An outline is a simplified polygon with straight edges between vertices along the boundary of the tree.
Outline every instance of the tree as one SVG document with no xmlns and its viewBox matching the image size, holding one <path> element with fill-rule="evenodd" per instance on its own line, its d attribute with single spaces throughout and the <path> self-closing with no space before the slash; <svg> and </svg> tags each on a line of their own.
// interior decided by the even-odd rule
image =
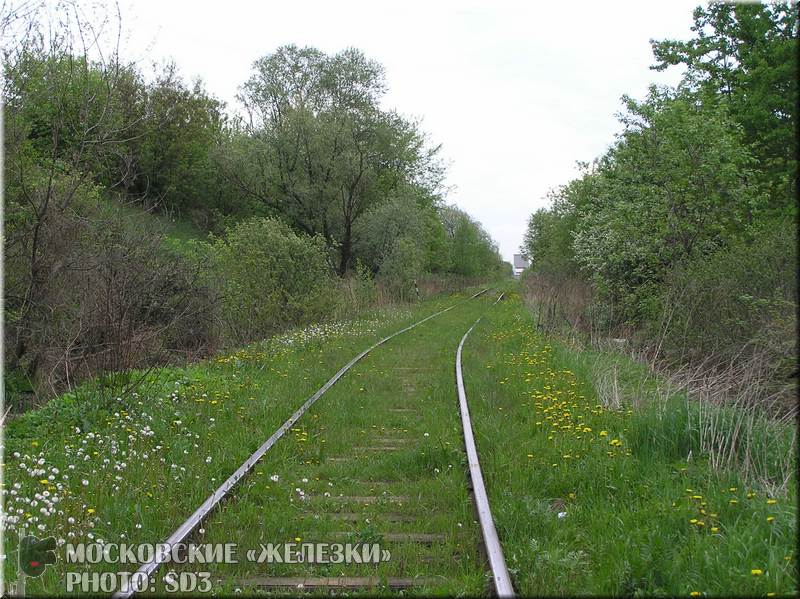
<svg viewBox="0 0 800 599">
<path fill-rule="evenodd" d="M 618 143 L 598 163 L 592 179 L 592 195 L 580 210 L 573 246 L 576 261 L 615 302 L 626 302 L 633 314 L 638 310 L 638 301 L 663 280 L 664 274 L 684 260 L 711 253 L 734 238 L 747 238 L 751 233 L 751 223 L 765 206 L 764 196 L 752 182 L 755 163 L 743 142 L 740 127 L 729 119 L 724 108 L 699 104 L 690 96 L 659 91 L 654 88 L 646 102 L 627 101 L 628 113 L 621 118 L 626 128 Z"/>
<path fill-rule="evenodd" d="M 694 11 L 693 39 L 684 42 L 675 40 L 651 41 L 656 62 L 652 69 L 663 70 L 672 65 L 683 65 L 687 68 L 682 86 L 700 95 L 703 102 L 724 104 L 731 117 L 742 126 L 745 143 L 751 145 L 755 157 L 760 161 L 761 169 L 755 175 L 770 188 L 772 209 L 794 212 L 797 187 L 797 139 L 796 135 L 798 96 L 797 59 L 798 29 L 798 4 L 794 2 L 736 3 L 715 2 Z"/>
<path fill-rule="evenodd" d="M 125 193 L 137 195 L 148 203 L 169 212 L 207 214 L 217 206 L 217 178 L 214 149 L 222 139 L 225 122 L 222 103 L 207 94 L 198 80 L 190 89 L 184 85 L 174 64 L 168 62 L 152 83 L 142 89 L 140 101 L 141 115 L 137 121 L 136 136 L 128 145 L 130 160 L 133 165 L 125 185 Z"/>
<path fill-rule="evenodd" d="M 241 99 L 247 108 L 249 119 L 245 129 L 252 138 L 247 159 L 256 166 L 244 178 L 235 171 L 228 173 L 248 194 L 262 202 L 270 212 L 285 219 L 295 228 L 308 234 L 322 234 L 329 246 L 339 251 L 337 271 L 343 275 L 353 262 L 354 224 L 372 206 L 386 199 L 403 182 L 424 183 L 435 177 L 435 165 L 415 124 L 407 121 L 395 113 L 382 111 L 378 103 L 385 90 L 382 67 L 354 48 L 329 57 L 316 49 L 285 46 L 255 62 L 255 73 L 242 88 Z"/>
<path fill-rule="evenodd" d="M 487 276 L 495 273 L 502 269 L 502 261 L 495 243 L 479 223 L 473 220 L 468 214 L 453 206 L 446 206 L 441 209 L 442 222 L 448 239 L 450 263 L 449 272 L 468 277 Z"/>
</svg>

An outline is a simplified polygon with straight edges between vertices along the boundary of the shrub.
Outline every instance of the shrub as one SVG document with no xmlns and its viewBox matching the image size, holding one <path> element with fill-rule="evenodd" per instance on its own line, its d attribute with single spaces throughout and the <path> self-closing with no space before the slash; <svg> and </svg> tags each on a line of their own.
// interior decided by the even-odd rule
<svg viewBox="0 0 800 599">
<path fill-rule="evenodd" d="M 707 257 L 687 263 L 669 275 L 657 304 L 660 315 L 653 321 L 651 336 L 663 338 L 661 350 L 673 361 L 694 362 L 705 360 L 716 365 L 762 353 L 775 375 L 785 380 L 796 368 L 797 249 L 793 223 L 765 228 L 753 243 L 737 242 Z"/>
<path fill-rule="evenodd" d="M 215 239 L 209 244 L 202 242 L 195 244 L 198 260 L 207 261 L 209 282 L 218 294 L 220 319 L 225 342 L 244 342 L 267 336 L 281 330 L 321 319 L 330 314 L 336 302 L 332 272 L 327 260 L 326 247 L 322 238 L 296 234 L 284 223 L 276 219 L 256 217 L 241 222 L 226 231 L 225 237 Z"/>
<path fill-rule="evenodd" d="M 393 294 L 403 300 L 408 300 L 415 297 L 414 283 L 422 273 L 424 258 L 424 250 L 410 238 L 401 237 L 396 239 L 390 252 L 383 261 L 381 265 L 380 276 L 389 286 Z"/>
<path fill-rule="evenodd" d="M 37 392 L 57 393 L 83 379 L 111 372 L 121 373 L 203 353 L 211 342 L 208 295 L 198 286 L 195 274 L 185 261 L 164 252 L 162 234 L 139 221 L 119 218 L 118 210 L 90 184 L 72 185 L 57 176 L 48 191 L 52 196 L 45 219 L 34 220 L 12 196 L 6 203 L 12 233 L 6 240 L 6 279 L 5 284 L 6 344 L 13 349 L 7 353 L 8 366 L 25 374 Z M 48 184 L 35 182 L 32 193 L 43 193 Z M 122 394 L 124 390 L 108 384 L 108 392 Z M 36 235 L 28 233 L 35 225 Z"/>
</svg>

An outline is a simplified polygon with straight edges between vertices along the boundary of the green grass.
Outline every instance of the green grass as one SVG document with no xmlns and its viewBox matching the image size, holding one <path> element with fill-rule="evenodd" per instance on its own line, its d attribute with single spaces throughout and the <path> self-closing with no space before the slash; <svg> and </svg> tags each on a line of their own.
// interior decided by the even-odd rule
<svg viewBox="0 0 800 599">
<path fill-rule="evenodd" d="M 627 401 L 615 410 L 602 405 L 593 382 L 597 379 L 598 354 L 580 353 L 537 334 L 518 297 L 512 294 L 485 318 L 466 345 L 464 359 L 467 386 L 482 464 L 498 529 L 518 592 L 533 595 L 619 594 L 662 595 L 756 595 L 796 593 L 796 488 L 793 482 L 784 494 L 774 497 L 735 471 L 713 472 L 701 451 L 693 416 L 698 407 L 677 396 L 660 401 L 648 385 L 631 386 L 642 379 L 641 366 L 615 355 Z M 765 424 L 762 434 L 778 441 L 763 445 L 776 465 L 792 450 L 788 428 Z"/>
<path fill-rule="evenodd" d="M 207 239 L 207 233 L 199 228 L 186 217 L 171 217 L 155 211 L 148 211 L 135 204 L 114 202 L 114 210 L 117 210 L 121 218 L 140 225 L 148 229 L 163 232 L 165 247 L 176 252 L 181 253 L 190 241 Z"/>
<path fill-rule="evenodd" d="M 477 553 L 478 530 L 468 501 L 459 419 L 454 394 L 453 358 L 459 337 L 489 305 L 489 296 L 461 306 L 389 342 L 363 359 L 298 422 L 290 438 L 276 446 L 266 457 L 240 494 L 204 527 L 203 542 L 237 542 L 246 547 L 258 547 L 259 543 L 318 542 L 335 542 L 332 532 L 347 533 L 347 541 L 376 541 L 391 552 L 391 560 L 377 564 L 311 565 L 307 564 L 215 565 L 211 570 L 222 594 L 239 590 L 248 595 L 256 590 L 238 581 L 256 576 L 375 576 L 383 579 L 395 576 L 440 576 L 442 582 L 413 589 L 413 594 L 481 594 L 487 585 Z M 384 540 L 387 533 L 444 533 L 446 541 L 429 546 Z M 350 497 L 379 496 L 377 504 L 337 500 L 338 496 Z M 371 451 L 364 449 L 384 445 L 389 438 L 397 451 Z M 357 514 L 354 522 L 335 520 L 333 514 Z M 414 520 L 406 522 L 390 522 L 387 514 L 399 514 Z M 409 498 L 396 504 L 389 499 L 400 495 Z M 416 411 L 412 413 L 394 412 L 396 408 Z"/>
<path fill-rule="evenodd" d="M 796 480 L 776 497 L 734 471 L 714 472 L 702 451 L 697 426 L 697 407 L 680 396 L 661 398 L 645 368 L 618 355 L 578 351 L 538 335 L 520 299 L 514 294 L 491 309 L 489 296 L 470 301 L 388 342 L 362 360 L 307 412 L 190 540 L 197 542 L 235 542 L 248 549 L 266 542 L 375 541 L 392 552 L 389 562 L 356 565 L 254 564 L 184 566 L 184 570 L 210 570 L 216 593 L 257 593 L 241 580 L 255 576 L 442 576 L 434 585 L 413 589 L 411 594 L 483 594 L 488 582 L 475 547 L 479 532 L 465 489 L 465 467 L 453 372 L 454 351 L 462 334 L 482 312 L 487 314 L 464 345 L 464 374 L 482 465 L 497 527 L 517 591 L 525 595 L 690 595 L 796 594 Z M 192 366 L 156 371 L 133 399 L 100 401 L 88 383 L 80 393 L 68 394 L 13 420 L 5 430 L 5 509 L 64 541 L 161 542 L 298 407 L 350 358 L 376 340 L 466 296 L 436 298 L 404 311 L 377 311 L 356 321 L 307 327 Z M 766 471 L 778 469 L 792 448 L 790 430 L 763 421 L 759 435 Z M 28 584 L 28 594 L 63 593 L 66 570 L 62 552 L 59 564 Z M 606 407 L 598 390 L 599 373 L 615 363 L 623 402 L 618 410 Z M 430 545 L 388 540 L 387 533 L 443 533 L 444 541 Z M 6 533 L 5 554 L 14 556 L 18 525 L 12 521 Z M 377 496 L 375 504 L 339 500 L 339 496 Z M 94 565 L 89 571 L 132 570 L 127 565 Z M 5 580 L 16 578 L 14 563 L 4 564 Z M 56 495 L 59 499 L 49 516 L 39 512 Z M 382 444 L 396 446 L 396 451 L 366 451 Z M 354 514 L 351 520 L 334 519 L 341 513 Z M 399 505 L 390 499 L 407 495 Z"/>
<path fill-rule="evenodd" d="M 4 482 L 6 510 L 33 528 L 44 526 L 39 535 L 53 535 L 62 542 L 103 541 L 137 543 L 162 541 L 306 399 L 342 365 L 372 342 L 466 296 L 437 298 L 406 311 L 378 311 L 365 320 L 303 329 L 188 368 L 171 368 L 158 371 L 133 398 L 102 403 L 88 393 L 67 394 L 13 420 L 5 430 Z M 363 363 L 335 386 L 333 396 L 322 396 L 317 409 L 325 410 L 335 404 L 338 424 L 349 423 L 353 396 L 365 403 L 371 396 L 352 387 L 362 384 L 371 363 Z M 259 471 L 280 470 L 285 481 L 299 464 L 294 439 L 284 438 L 276 445 Z M 40 578 L 28 582 L 28 594 L 63 593 L 66 566 L 62 560 Z M 265 479 L 258 474 L 239 489 L 237 499 L 226 505 L 208 521 L 209 535 L 220 517 L 245 504 L 238 497 L 253 497 L 252 512 L 261 515 L 264 510 L 250 489 Z M 464 304 L 439 318 L 456 318 L 459 328 L 466 328 L 486 299 Z M 6 530 L 5 555 L 14 557 L 19 523 L 10 522 Z M 241 520 L 235 529 L 220 533 L 230 541 L 249 541 Z M 405 455 L 410 470 L 422 468 L 434 453 L 425 456 Z M 286 489 L 270 491 L 259 487 L 264 499 L 288 500 Z M 298 424 L 304 430 L 322 419 L 317 412 L 306 415 Z M 86 566 L 91 571 L 132 570 L 124 565 Z M 5 580 L 16 579 L 14 562 L 5 561 Z M 448 456 L 448 466 L 458 456 L 456 436 L 450 440 L 453 456 Z M 332 436 L 327 441 L 335 450 L 346 439 Z M 440 383 L 445 386 L 452 369 L 442 369 Z M 379 350 L 392 357 L 394 340 Z M 443 361 L 455 349 L 441 346 Z M 441 327 L 437 318 L 422 326 Z M 333 417 L 325 416 L 326 426 L 333 426 Z M 39 511 L 53 505 L 48 516 Z"/>
</svg>

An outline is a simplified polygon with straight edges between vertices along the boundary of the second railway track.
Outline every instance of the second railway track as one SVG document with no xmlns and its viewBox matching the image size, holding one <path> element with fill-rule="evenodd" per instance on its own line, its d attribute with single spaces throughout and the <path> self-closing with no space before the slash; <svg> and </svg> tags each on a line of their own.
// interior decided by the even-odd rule
<svg viewBox="0 0 800 599">
<path fill-rule="evenodd" d="M 239 548 L 237 563 L 163 565 L 159 577 L 176 577 L 201 570 L 209 571 L 212 588 L 219 593 L 284 593 L 344 591 L 388 594 L 400 589 L 417 594 L 513 594 L 499 544 L 493 531 L 482 480 L 475 481 L 476 457 L 470 451 L 472 432 L 462 428 L 470 423 L 457 399 L 453 368 L 457 346 L 460 352 L 466 332 L 497 298 L 495 294 L 451 307 L 382 345 L 378 344 L 356 358 L 314 396 L 284 425 L 285 437 L 279 444 L 275 435 L 233 476 L 221 502 L 211 498 L 171 536 L 172 542 L 236 543 Z M 336 563 L 336 546 L 358 546 L 362 558 Z M 264 559 L 246 559 L 247 547 Z M 302 548 L 323 547 L 314 557 Z M 470 497 L 470 475 L 475 489 L 475 498 Z M 151 574 L 160 564 L 150 564 Z M 263 548 L 272 545 L 272 554 Z"/>
</svg>

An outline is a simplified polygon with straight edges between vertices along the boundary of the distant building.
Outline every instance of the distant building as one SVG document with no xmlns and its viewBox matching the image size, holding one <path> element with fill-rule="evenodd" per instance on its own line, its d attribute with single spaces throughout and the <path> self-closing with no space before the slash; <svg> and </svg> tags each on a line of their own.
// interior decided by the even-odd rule
<svg viewBox="0 0 800 599">
<path fill-rule="evenodd" d="M 524 269 L 526 269 L 529 265 L 529 261 L 521 254 L 513 254 L 513 276 L 518 279 Z"/>
</svg>

